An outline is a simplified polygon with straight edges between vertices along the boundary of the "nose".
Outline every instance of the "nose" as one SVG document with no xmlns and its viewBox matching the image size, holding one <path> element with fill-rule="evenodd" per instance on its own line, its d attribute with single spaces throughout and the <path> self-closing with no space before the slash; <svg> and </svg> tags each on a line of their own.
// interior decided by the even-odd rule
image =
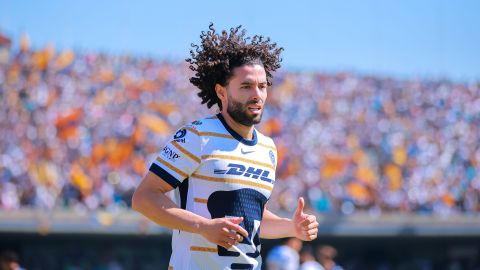
<svg viewBox="0 0 480 270">
<path fill-rule="evenodd" d="M 251 99 L 258 102 L 258 101 L 262 100 L 261 96 L 262 90 L 257 86 L 256 85 L 253 89 Z"/>
</svg>

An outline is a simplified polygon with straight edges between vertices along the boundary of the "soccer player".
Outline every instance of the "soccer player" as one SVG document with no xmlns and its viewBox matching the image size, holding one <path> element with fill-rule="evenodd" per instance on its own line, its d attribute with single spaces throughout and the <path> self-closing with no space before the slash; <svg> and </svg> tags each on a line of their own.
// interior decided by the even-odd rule
<svg viewBox="0 0 480 270">
<path fill-rule="evenodd" d="M 209 108 L 216 104 L 221 112 L 187 124 L 176 132 L 151 165 L 147 174 L 132 196 L 132 207 L 156 223 L 174 230 L 172 238 L 172 253 L 168 269 L 261 269 L 260 238 L 275 238 L 294 237 L 309 242 L 317 237 L 318 225 L 315 216 L 303 213 L 304 199 L 299 197 L 297 208 L 292 218 L 281 218 L 269 211 L 265 206 L 274 186 L 277 154 L 273 141 L 256 130 L 254 126 L 261 121 L 267 98 L 267 88 L 271 85 L 272 73 L 280 67 L 280 54 L 283 49 L 262 36 L 246 37 L 246 31 L 238 27 L 217 33 L 211 23 L 207 32 L 201 32 L 201 45 L 192 45 L 191 56 L 187 61 L 195 74 L 189 81 L 200 90 L 198 95 Z M 164 193 L 175 189 L 177 204 Z"/>
</svg>

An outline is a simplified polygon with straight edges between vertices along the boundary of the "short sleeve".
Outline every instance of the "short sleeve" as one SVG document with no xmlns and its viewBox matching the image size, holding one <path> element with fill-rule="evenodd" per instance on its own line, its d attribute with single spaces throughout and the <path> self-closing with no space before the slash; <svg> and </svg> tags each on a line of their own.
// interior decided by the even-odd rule
<svg viewBox="0 0 480 270">
<path fill-rule="evenodd" d="M 201 139 L 197 130 L 192 125 L 188 125 L 178 130 L 160 152 L 156 159 L 152 163 L 149 170 L 164 180 L 174 188 L 178 186 L 196 170 L 200 164 Z"/>
</svg>

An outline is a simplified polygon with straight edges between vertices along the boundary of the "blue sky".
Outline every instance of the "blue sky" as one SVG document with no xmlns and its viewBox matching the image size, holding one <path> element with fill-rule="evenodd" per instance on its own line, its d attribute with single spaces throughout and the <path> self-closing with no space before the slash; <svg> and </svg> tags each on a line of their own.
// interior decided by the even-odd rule
<svg viewBox="0 0 480 270">
<path fill-rule="evenodd" d="M 251 35 L 258 34 L 268 36 L 285 48 L 283 66 L 290 70 L 315 70 L 324 72 L 353 71 L 365 74 L 391 75 L 397 77 L 445 77 L 457 80 L 480 79 L 480 1 L 414 0 L 395 1 L 391 0 L 333 1 L 185 1 L 142 1 L 104 0 L 64 1 L 56 0 L 34 1 L 14 1 L 0 0 L 0 30 L 16 39 L 24 32 L 29 34 L 33 46 L 40 47 L 50 42 L 57 48 L 74 48 L 82 50 L 157 56 L 180 60 L 187 57 L 191 42 L 199 43 L 199 32 L 207 29 L 209 22 L 214 22 L 217 28 L 223 29 L 242 24 Z"/>
</svg>

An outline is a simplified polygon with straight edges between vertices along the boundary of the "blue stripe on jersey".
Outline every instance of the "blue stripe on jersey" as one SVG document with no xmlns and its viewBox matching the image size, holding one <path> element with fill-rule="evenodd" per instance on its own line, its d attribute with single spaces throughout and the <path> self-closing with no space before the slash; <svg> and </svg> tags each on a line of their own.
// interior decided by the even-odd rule
<svg viewBox="0 0 480 270">
<path fill-rule="evenodd" d="M 234 270 L 252 270 L 254 266 L 250 264 L 244 264 L 236 263 L 232 263 L 231 265 L 231 269 Z"/>
<path fill-rule="evenodd" d="M 189 178 L 186 178 L 179 186 L 179 191 L 181 206 L 182 209 L 186 209 L 186 205 L 187 199 L 189 182 Z"/>
<path fill-rule="evenodd" d="M 244 139 L 244 138 L 230 127 L 226 122 L 222 115 L 219 113 L 218 115 L 217 113 L 218 120 L 219 119 L 227 131 L 236 139 L 246 145 L 253 146 L 257 144 L 257 136 L 256 131 L 254 128 L 253 133 L 253 139 L 251 140 Z"/>
<path fill-rule="evenodd" d="M 152 163 L 149 169 L 149 170 L 161 178 L 170 185 L 174 188 L 175 188 L 182 183 L 179 181 L 169 173 L 165 170 L 156 164 L 154 163 Z"/>
</svg>

